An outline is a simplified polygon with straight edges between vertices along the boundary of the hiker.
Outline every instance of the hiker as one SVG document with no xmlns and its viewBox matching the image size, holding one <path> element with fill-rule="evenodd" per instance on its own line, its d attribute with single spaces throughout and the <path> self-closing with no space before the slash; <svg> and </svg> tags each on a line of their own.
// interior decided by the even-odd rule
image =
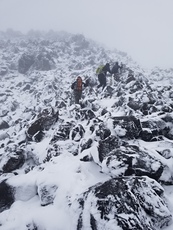
<svg viewBox="0 0 173 230">
<path fill-rule="evenodd" d="M 124 71 L 124 65 L 121 61 L 120 65 L 119 70 L 120 68 L 120 73 L 121 75 Z"/>
<path fill-rule="evenodd" d="M 79 76 L 78 76 L 75 82 L 72 83 L 71 88 L 72 89 L 73 89 L 74 94 L 75 104 L 79 104 L 79 100 L 80 100 L 82 96 L 82 90 L 84 85 L 85 88 L 85 83 L 83 82 L 81 77 Z"/>
<path fill-rule="evenodd" d="M 106 75 L 108 71 L 111 75 L 110 64 L 108 63 L 105 64 L 107 65 L 99 67 L 96 72 L 97 75 L 98 73 L 98 77 L 99 85 L 98 84 L 97 88 L 103 87 L 101 88 L 104 89 L 106 85 Z"/>
<path fill-rule="evenodd" d="M 118 62 L 116 62 L 114 66 L 113 66 L 111 71 L 113 75 L 115 80 L 117 81 L 121 80 L 119 78 L 120 68 L 122 67 L 120 67 Z"/>
</svg>

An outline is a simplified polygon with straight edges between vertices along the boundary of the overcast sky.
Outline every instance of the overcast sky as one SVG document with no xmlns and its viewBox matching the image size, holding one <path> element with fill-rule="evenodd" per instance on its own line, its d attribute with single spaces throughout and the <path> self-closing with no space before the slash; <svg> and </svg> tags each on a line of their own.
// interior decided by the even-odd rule
<svg viewBox="0 0 173 230">
<path fill-rule="evenodd" d="M 164 68 L 173 67 L 173 0 L 0 0 L 0 30 L 4 31 L 9 28 L 26 32 L 31 29 L 50 30 L 48 29 L 59 30 L 63 30 L 74 33 L 81 33 L 87 37 L 103 43 L 110 47 L 114 47 L 131 55 L 133 59 L 137 61 L 145 67 L 159 66 Z"/>
</svg>

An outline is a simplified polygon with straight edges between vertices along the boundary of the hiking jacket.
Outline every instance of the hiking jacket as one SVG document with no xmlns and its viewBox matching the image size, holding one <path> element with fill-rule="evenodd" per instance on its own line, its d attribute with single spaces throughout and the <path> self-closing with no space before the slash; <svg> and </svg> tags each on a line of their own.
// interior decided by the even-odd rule
<svg viewBox="0 0 173 230">
<path fill-rule="evenodd" d="M 77 81 L 76 81 L 72 83 L 71 88 L 72 89 L 75 91 L 82 91 L 84 85 L 85 88 L 86 84 L 83 82 L 82 81 L 82 86 L 80 90 L 76 88 L 78 87 L 76 87 L 77 85 Z"/>
<path fill-rule="evenodd" d="M 110 66 L 106 65 L 102 68 L 102 74 L 103 72 L 106 76 L 107 71 L 108 72 L 111 74 Z"/>
<path fill-rule="evenodd" d="M 117 64 L 115 64 L 112 69 L 112 74 L 118 73 L 120 68 L 121 67 Z"/>
</svg>

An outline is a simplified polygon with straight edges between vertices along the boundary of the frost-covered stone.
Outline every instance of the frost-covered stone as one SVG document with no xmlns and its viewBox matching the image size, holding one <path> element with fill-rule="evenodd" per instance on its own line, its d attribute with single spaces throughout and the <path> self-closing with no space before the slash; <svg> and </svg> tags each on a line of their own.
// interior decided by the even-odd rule
<svg viewBox="0 0 173 230">
<path fill-rule="evenodd" d="M 52 204 L 56 196 L 56 192 L 58 188 L 56 185 L 51 185 L 44 183 L 42 183 L 38 185 L 38 197 L 39 195 L 41 205 L 44 206 L 51 204 Z"/>
<path fill-rule="evenodd" d="M 134 177 L 130 178 L 120 177 L 109 180 L 104 183 L 98 184 L 90 188 L 77 199 L 78 206 L 74 205 L 74 210 L 78 216 L 77 230 L 88 228 L 97 230 L 102 229 L 107 229 L 114 230 L 118 224 L 119 229 L 125 230 L 129 229 L 133 229 L 144 230 L 142 229 L 153 230 L 158 229 L 168 225 L 172 218 L 172 216 L 168 208 L 166 199 L 164 196 L 164 191 L 160 185 L 157 182 L 146 177 Z"/>
<path fill-rule="evenodd" d="M 11 187 L 5 180 L 1 182 L 0 185 L 0 212 L 2 212 L 7 209 L 10 208 L 10 207 L 14 201 L 14 192 L 12 187 Z"/>
<path fill-rule="evenodd" d="M 12 146 L 10 148 L 10 146 L 4 149 L 4 153 L 3 154 L 0 158 L 0 170 L 4 173 L 8 173 L 18 169 L 23 166 L 24 163 L 26 158 L 24 150 L 14 145 Z"/>
</svg>

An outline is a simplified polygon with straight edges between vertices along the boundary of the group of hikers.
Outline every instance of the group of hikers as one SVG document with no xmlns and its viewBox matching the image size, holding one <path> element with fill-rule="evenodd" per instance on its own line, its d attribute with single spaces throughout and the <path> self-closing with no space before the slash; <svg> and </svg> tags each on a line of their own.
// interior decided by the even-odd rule
<svg viewBox="0 0 173 230">
<path fill-rule="evenodd" d="M 98 88 L 102 87 L 103 90 L 106 86 L 106 79 L 107 73 L 109 73 L 114 76 L 114 79 L 117 80 L 118 80 L 120 72 L 121 73 L 122 72 L 123 64 L 119 65 L 119 64 L 117 61 L 111 70 L 110 65 L 111 64 L 107 63 L 104 65 L 98 67 L 96 71 L 96 72 L 98 79 L 99 85 L 96 87 Z M 82 89 L 87 86 L 87 84 L 83 82 L 81 77 L 79 76 L 78 76 L 75 82 L 72 83 L 71 88 L 72 89 L 73 89 L 74 94 L 75 104 L 79 104 L 79 102 L 82 96 Z"/>
</svg>

